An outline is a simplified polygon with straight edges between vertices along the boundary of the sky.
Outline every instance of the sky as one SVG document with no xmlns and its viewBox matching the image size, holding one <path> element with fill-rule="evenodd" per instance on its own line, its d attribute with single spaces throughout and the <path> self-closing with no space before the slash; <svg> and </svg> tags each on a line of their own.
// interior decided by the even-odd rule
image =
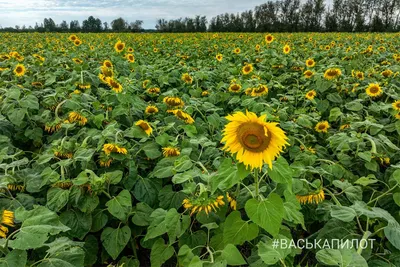
<svg viewBox="0 0 400 267">
<path fill-rule="evenodd" d="M 78 20 L 81 24 L 83 20 L 91 15 L 102 20 L 110 23 L 115 18 L 121 17 L 129 22 L 137 20 L 143 20 L 143 28 L 148 29 L 154 29 L 157 19 L 161 18 L 170 19 L 174 19 L 182 17 L 193 17 L 196 15 L 206 15 L 208 20 L 217 15 L 225 12 L 234 13 L 252 9 L 256 6 L 266 2 L 266 0 L 158 0 L 93 0 L 24 0 L 0 0 L 0 8 L 1 12 L 0 21 L 0 26 L 5 27 L 13 27 L 16 25 L 34 26 L 36 22 L 40 25 L 44 18 L 52 18 L 58 25 L 65 19 L 68 23 L 72 20 Z"/>
</svg>

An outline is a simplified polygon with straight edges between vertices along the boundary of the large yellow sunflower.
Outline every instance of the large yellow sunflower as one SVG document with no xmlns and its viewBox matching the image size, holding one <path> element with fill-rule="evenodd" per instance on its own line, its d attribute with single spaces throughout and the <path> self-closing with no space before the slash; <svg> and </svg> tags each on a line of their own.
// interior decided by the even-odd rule
<svg viewBox="0 0 400 267">
<path fill-rule="evenodd" d="M 237 112 L 232 115 L 229 115 L 225 118 L 230 121 L 225 127 L 223 131 L 223 137 L 221 141 L 225 143 L 224 150 L 236 155 L 236 159 L 252 169 L 258 168 L 261 169 L 264 163 L 267 163 L 271 169 L 272 167 L 272 161 L 279 156 L 285 146 L 288 145 L 287 138 L 284 131 L 277 126 L 277 123 L 272 123 L 265 122 L 266 114 L 259 117 L 254 113 L 246 111 L 246 115 L 242 112 Z"/>
<path fill-rule="evenodd" d="M 147 121 L 141 120 L 138 121 L 134 124 L 137 126 L 138 126 L 144 130 L 149 137 L 152 132 L 153 131 L 150 125 Z"/>
<path fill-rule="evenodd" d="M 400 111 L 400 100 L 398 100 L 392 103 L 393 110 L 394 109 L 398 111 Z"/>
<path fill-rule="evenodd" d="M 291 50 L 290 46 L 287 44 L 283 47 L 283 53 L 285 54 L 289 54 Z"/>
<path fill-rule="evenodd" d="M 228 90 L 231 92 L 237 93 L 240 92 L 240 91 L 242 87 L 241 85 L 236 83 L 233 83 L 229 86 Z"/>
<path fill-rule="evenodd" d="M 247 75 L 253 71 L 253 66 L 252 64 L 249 64 L 245 65 L 242 69 L 242 73 L 245 75 Z"/>
<path fill-rule="evenodd" d="M 115 45 L 114 47 L 115 51 L 119 53 L 123 51 L 125 47 L 125 43 L 124 43 L 119 40 Z"/>
<path fill-rule="evenodd" d="M 25 74 L 26 70 L 25 66 L 21 64 L 17 64 L 14 70 L 14 74 L 19 77 L 23 76 Z"/>
<path fill-rule="evenodd" d="M 265 37 L 265 40 L 267 44 L 271 44 L 274 40 L 274 39 L 273 35 L 269 34 L 268 33 Z"/>
<path fill-rule="evenodd" d="M 113 66 L 112 62 L 109 60 L 105 60 L 102 65 L 106 68 L 112 68 Z"/>
<path fill-rule="evenodd" d="M 184 82 L 188 84 L 192 84 L 193 80 L 193 79 L 190 75 L 189 73 L 184 73 L 181 78 Z"/>
<path fill-rule="evenodd" d="M 163 147 L 162 149 L 164 158 L 165 157 L 171 157 L 178 156 L 180 155 L 180 151 L 179 148 L 174 147 L 170 146 L 166 147 Z"/>
<path fill-rule="evenodd" d="M 216 58 L 219 62 L 222 61 L 223 57 L 223 55 L 222 54 L 218 54 L 217 53 Z"/>
<path fill-rule="evenodd" d="M 309 100 L 313 100 L 314 98 L 317 94 L 315 90 L 311 90 L 306 93 L 306 98 Z"/>
<path fill-rule="evenodd" d="M 310 67 L 314 67 L 316 63 L 313 59 L 310 58 L 306 60 L 306 66 L 312 68 Z"/>
<path fill-rule="evenodd" d="M 381 95 L 383 91 L 382 90 L 380 86 L 378 85 L 380 84 L 371 83 L 366 89 L 367 96 L 368 95 L 372 97 L 377 97 Z"/>
<path fill-rule="evenodd" d="M 324 78 L 328 80 L 331 80 L 340 76 L 341 74 L 341 70 L 337 68 L 330 68 L 326 70 L 324 74 Z"/>
<path fill-rule="evenodd" d="M 319 132 L 327 133 L 327 132 L 330 127 L 329 123 L 327 122 L 329 121 L 321 121 L 323 122 L 318 122 L 316 126 L 315 125 L 315 129 L 318 133 Z"/>
</svg>

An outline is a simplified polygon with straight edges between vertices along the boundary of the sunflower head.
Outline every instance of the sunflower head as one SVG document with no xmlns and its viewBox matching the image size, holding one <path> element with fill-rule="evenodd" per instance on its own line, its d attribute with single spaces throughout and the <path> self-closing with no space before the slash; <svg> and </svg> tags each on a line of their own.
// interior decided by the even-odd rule
<svg viewBox="0 0 400 267">
<path fill-rule="evenodd" d="M 324 78 L 328 80 L 331 80 L 336 78 L 340 76 L 341 74 L 341 70 L 337 68 L 330 68 L 326 70 L 324 74 Z"/>
<path fill-rule="evenodd" d="M 173 110 L 169 110 L 166 112 L 172 113 L 179 119 L 183 121 L 188 124 L 192 124 L 194 123 L 194 119 L 187 113 L 179 109 L 175 109 Z"/>
<path fill-rule="evenodd" d="M 229 87 L 228 90 L 231 92 L 237 93 L 241 90 L 242 86 L 241 85 L 236 83 L 232 83 Z"/>
<path fill-rule="evenodd" d="M 19 77 L 23 76 L 25 74 L 26 70 L 25 66 L 22 64 L 17 64 L 15 68 L 14 69 L 14 74 Z"/>
<path fill-rule="evenodd" d="M 290 46 L 287 44 L 283 47 L 283 53 L 285 54 L 289 54 L 291 50 Z"/>
<path fill-rule="evenodd" d="M 183 107 L 185 103 L 184 102 L 183 100 L 178 97 L 165 97 L 163 100 L 163 102 L 167 104 L 169 106 L 177 108 L 178 107 Z"/>
<path fill-rule="evenodd" d="M 240 48 L 235 48 L 233 51 L 233 53 L 238 54 L 242 51 L 241 50 Z"/>
<path fill-rule="evenodd" d="M 150 136 L 150 134 L 151 134 L 153 130 L 148 122 L 143 120 L 140 120 L 136 122 L 135 125 L 138 126 L 143 130 L 144 130 L 147 135 Z"/>
<path fill-rule="evenodd" d="M 111 69 L 113 66 L 112 62 L 109 60 L 105 60 L 102 65 L 103 66 L 106 68 L 107 68 Z"/>
<path fill-rule="evenodd" d="M 250 74 L 253 70 L 253 65 L 251 64 L 247 64 L 242 68 L 242 72 L 245 76 L 246 75 Z"/>
<path fill-rule="evenodd" d="M 82 44 L 82 41 L 78 39 L 77 38 L 74 42 L 74 45 L 78 47 L 79 46 Z"/>
<path fill-rule="evenodd" d="M 274 40 L 274 36 L 270 34 L 268 34 L 265 36 L 265 40 L 267 44 L 271 44 Z"/>
<path fill-rule="evenodd" d="M 117 93 L 121 93 L 123 89 L 122 85 L 119 82 L 112 78 L 107 78 L 107 83 L 112 90 Z"/>
<path fill-rule="evenodd" d="M 380 86 L 378 85 L 380 84 L 375 83 L 371 83 L 371 85 L 370 83 L 366 89 L 366 92 L 368 96 L 372 97 L 376 97 L 380 96 L 383 92 Z"/>
<path fill-rule="evenodd" d="M 190 75 L 189 73 L 184 73 L 181 78 L 184 82 L 188 84 L 192 84 L 193 80 L 193 79 Z"/>
<path fill-rule="evenodd" d="M 329 128 L 330 128 L 330 126 L 328 122 L 329 121 L 321 121 L 316 124 L 315 129 L 318 132 L 327 133 Z"/>
<path fill-rule="evenodd" d="M 131 63 L 134 63 L 135 62 L 135 58 L 133 54 L 127 54 L 126 56 L 127 60 Z"/>
<path fill-rule="evenodd" d="M 392 103 L 393 110 L 394 109 L 398 111 L 400 111 L 400 100 L 398 100 Z"/>
<path fill-rule="evenodd" d="M 309 100 L 313 100 L 317 94 L 315 90 L 311 90 L 306 93 L 306 98 Z"/>
<path fill-rule="evenodd" d="M 125 47 L 125 43 L 124 43 L 119 40 L 114 46 L 115 51 L 118 53 L 122 52 L 123 51 Z"/>
<path fill-rule="evenodd" d="M 216 58 L 220 63 L 222 61 L 223 57 L 223 55 L 222 54 L 218 54 L 217 53 Z"/>
<path fill-rule="evenodd" d="M 313 59 L 310 58 L 306 60 L 306 66 L 310 68 L 315 66 L 316 63 L 315 62 Z"/>
<path fill-rule="evenodd" d="M 6 226 L 14 227 L 14 212 L 7 210 L 3 210 L 3 212 L 1 218 L 1 224 L 8 225 Z"/>
<path fill-rule="evenodd" d="M 317 204 L 321 202 L 325 199 L 325 195 L 323 189 L 321 189 L 317 192 L 308 194 L 309 195 L 296 195 L 297 200 L 302 204 Z"/>
<path fill-rule="evenodd" d="M 311 78 L 314 74 L 314 72 L 310 70 L 306 70 L 304 73 L 304 76 L 307 78 Z"/>
<path fill-rule="evenodd" d="M 236 154 L 236 159 L 252 169 L 257 168 L 261 169 L 264 163 L 267 163 L 272 170 L 272 161 L 279 156 L 285 146 L 288 145 L 286 136 L 284 131 L 277 126 L 277 123 L 269 123 L 265 122 L 266 115 L 259 117 L 254 113 L 246 111 L 246 115 L 242 112 L 237 112 L 232 115 L 229 115 L 225 118 L 230 122 L 224 127 L 222 140 L 225 144 L 223 149 L 233 154 Z"/>
<path fill-rule="evenodd" d="M 157 107 L 153 105 L 150 105 L 146 107 L 145 112 L 145 113 L 149 115 L 152 114 L 158 113 L 158 111 L 159 111 Z"/>
<path fill-rule="evenodd" d="M 168 146 L 170 147 L 166 147 L 162 148 L 164 158 L 165 157 L 171 157 L 178 156 L 180 155 L 180 151 L 179 148 Z"/>
<path fill-rule="evenodd" d="M 147 89 L 147 93 L 155 95 L 160 93 L 160 88 L 156 87 L 152 88 Z"/>
</svg>

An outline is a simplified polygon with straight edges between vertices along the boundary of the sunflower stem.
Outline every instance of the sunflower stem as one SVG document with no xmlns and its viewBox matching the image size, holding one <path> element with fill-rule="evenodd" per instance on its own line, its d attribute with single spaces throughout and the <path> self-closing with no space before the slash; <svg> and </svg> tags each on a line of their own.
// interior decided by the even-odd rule
<svg viewBox="0 0 400 267">
<path fill-rule="evenodd" d="M 255 198 L 258 199 L 259 195 L 259 186 L 258 173 L 258 169 L 255 169 L 254 174 L 255 190 Z"/>
</svg>

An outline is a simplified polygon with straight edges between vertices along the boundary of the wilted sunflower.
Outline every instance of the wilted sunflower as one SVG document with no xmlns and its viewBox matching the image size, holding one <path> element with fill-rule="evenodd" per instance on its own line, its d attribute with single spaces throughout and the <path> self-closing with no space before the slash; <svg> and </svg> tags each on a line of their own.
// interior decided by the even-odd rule
<svg viewBox="0 0 400 267">
<path fill-rule="evenodd" d="M 237 206 L 237 202 L 227 191 L 226 195 L 227 199 L 230 204 L 230 206 L 232 210 L 236 210 Z"/>
<path fill-rule="evenodd" d="M 7 226 L 12 227 L 14 227 L 14 213 L 11 211 L 7 210 L 3 210 L 1 218 L 0 233 L 0 237 L 5 239 L 9 231 L 10 230 L 5 226 Z"/>
<path fill-rule="evenodd" d="M 152 88 L 147 89 L 147 92 L 150 94 L 159 94 L 160 92 L 160 88 L 156 87 Z"/>
<path fill-rule="evenodd" d="M 193 198 L 187 198 L 183 200 L 182 204 L 184 208 L 191 211 L 190 215 L 204 211 L 207 215 L 212 211 L 217 212 L 217 208 L 219 208 L 219 206 L 224 206 L 225 204 L 224 200 L 224 196 L 212 197 L 207 197 L 199 196 L 201 197 Z"/>
<path fill-rule="evenodd" d="M 176 110 L 169 110 L 166 112 L 171 113 L 172 113 L 179 119 L 183 121 L 188 124 L 192 124 L 194 123 L 194 119 L 187 113 L 179 109 L 174 109 Z"/>
<path fill-rule="evenodd" d="M 268 33 L 265 37 L 265 40 L 267 44 L 271 44 L 274 40 L 274 39 L 273 35 L 269 34 Z"/>
<path fill-rule="evenodd" d="M 316 124 L 315 129 L 318 133 L 319 132 L 327 133 L 329 128 L 330 128 L 330 126 L 328 122 L 329 121 L 321 121 Z"/>
<path fill-rule="evenodd" d="M 112 78 L 107 78 L 107 83 L 112 90 L 117 93 L 121 93 L 123 89 L 122 85 L 119 82 Z"/>
<path fill-rule="evenodd" d="M 79 125 L 84 126 L 87 122 L 88 121 L 86 117 L 75 111 L 69 112 L 68 119 L 70 123 L 78 122 Z"/>
<path fill-rule="evenodd" d="M 291 50 L 290 46 L 287 44 L 283 47 L 283 53 L 285 54 L 289 54 Z"/>
<path fill-rule="evenodd" d="M 313 59 L 310 58 L 306 60 L 306 66 L 310 68 L 315 66 L 316 63 L 315 62 Z"/>
<path fill-rule="evenodd" d="M 15 75 L 19 77 L 23 76 L 25 74 L 26 70 L 25 66 L 22 64 L 17 64 L 13 72 L 14 72 Z"/>
<path fill-rule="evenodd" d="M 103 66 L 107 68 L 112 68 L 113 66 L 112 62 L 109 60 L 105 60 L 102 65 Z"/>
<path fill-rule="evenodd" d="M 237 93 L 241 90 L 242 86 L 241 85 L 236 83 L 232 83 L 229 87 L 228 90 L 231 92 Z"/>
<path fill-rule="evenodd" d="M 175 107 L 175 108 L 178 107 L 183 107 L 185 103 L 184 102 L 183 100 L 178 97 L 164 97 L 163 102 L 167 104 L 168 106 Z"/>
<path fill-rule="evenodd" d="M 261 84 L 257 87 L 252 89 L 251 93 L 250 95 L 254 97 L 259 96 L 265 95 L 268 94 L 268 90 L 269 91 L 267 86 L 262 84 Z"/>
<path fill-rule="evenodd" d="M 306 98 L 310 100 L 313 100 L 314 98 L 317 94 L 315 90 L 311 90 L 306 93 Z"/>
<path fill-rule="evenodd" d="M 178 156 L 180 155 L 180 151 L 179 148 L 168 146 L 170 147 L 163 147 L 162 149 L 164 158 L 165 157 L 171 157 Z"/>
<path fill-rule="evenodd" d="M 378 85 L 380 84 L 372 83 L 371 84 L 370 83 L 366 89 L 366 93 L 371 97 L 376 97 L 380 96 L 383 92 L 380 86 Z"/>
<path fill-rule="evenodd" d="M 313 193 L 306 195 L 296 195 L 297 200 L 302 204 L 307 204 L 305 203 L 313 204 L 313 203 L 317 204 L 321 202 L 325 199 L 325 195 L 323 189 L 320 189 L 318 193 Z"/>
<path fill-rule="evenodd" d="M 394 109 L 398 111 L 400 111 L 400 100 L 398 100 L 392 103 L 393 110 Z"/>
<path fill-rule="evenodd" d="M 311 78 L 314 74 L 315 73 L 310 70 L 306 70 L 304 73 L 304 76 L 307 78 Z"/>
<path fill-rule="evenodd" d="M 125 43 L 124 43 L 119 40 L 114 46 L 115 51 L 118 53 L 122 52 L 123 51 L 125 47 Z"/>
<path fill-rule="evenodd" d="M 384 71 L 380 74 L 386 78 L 392 76 L 393 75 L 393 71 L 389 69 Z"/>
<path fill-rule="evenodd" d="M 188 84 L 192 84 L 193 80 L 193 78 L 188 74 L 190 73 L 184 73 L 181 78 L 184 82 Z"/>
<path fill-rule="evenodd" d="M 253 65 L 251 64 L 247 64 L 242 68 L 242 72 L 245 76 L 246 75 L 250 74 L 253 70 Z"/>
<path fill-rule="evenodd" d="M 222 54 L 218 54 L 217 53 L 216 58 L 220 63 L 222 61 L 223 57 L 223 55 Z"/>
<path fill-rule="evenodd" d="M 127 60 L 131 63 L 134 63 L 135 62 L 135 58 L 133 54 L 127 54 L 126 56 Z"/>
<path fill-rule="evenodd" d="M 52 122 L 49 122 L 45 124 L 45 131 L 49 133 L 52 133 L 59 130 L 60 128 L 61 130 L 61 121 L 56 121 Z"/>
<path fill-rule="evenodd" d="M 100 157 L 99 161 L 99 165 L 102 167 L 110 167 L 111 163 L 113 162 L 113 159 L 112 158 L 104 157 Z"/>
<path fill-rule="evenodd" d="M 147 114 L 154 114 L 159 112 L 157 111 L 159 111 L 157 107 L 153 105 L 150 105 L 146 107 L 145 112 Z"/>
<path fill-rule="evenodd" d="M 233 154 L 236 154 L 236 159 L 252 169 L 257 168 L 261 169 L 264 163 L 267 163 L 272 170 L 272 161 L 279 156 L 285 146 L 288 145 L 286 136 L 284 131 L 278 127 L 278 123 L 266 122 L 265 123 L 266 115 L 258 117 L 255 113 L 246 111 L 246 115 L 242 112 L 237 112 L 232 115 L 229 115 L 225 118 L 230 121 L 225 127 L 223 131 L 223 137 L 221 141 L 226 143 L 223 149 Z"/>
<path fill-rule="evenodd" d="M 328 80 L 331 80 L 340 76 L 341 74 L 341 70 L 337 68 L 330 68 L 326 70 L 324 74 L 324 78 Z"/>
<path fill-rule="evenodd" d="M 134 124 L 137 126 L 138 126 L 143 129 L 149 137 L 152 132 L 153 131 L 150 125 L 147 121 L 141 120 L 138 121 Z"/>
<path fill-rule="evenodd" d="M 111 154 L 111 152 L 116 152 L 114 153 L 122 154 L 126 155 L 128 153 L 127 149 L 116 144 L 111 143 L 107 143 L 103 145 L 103 149 L 102 150 L 107 156 Z"/>
</svg>

